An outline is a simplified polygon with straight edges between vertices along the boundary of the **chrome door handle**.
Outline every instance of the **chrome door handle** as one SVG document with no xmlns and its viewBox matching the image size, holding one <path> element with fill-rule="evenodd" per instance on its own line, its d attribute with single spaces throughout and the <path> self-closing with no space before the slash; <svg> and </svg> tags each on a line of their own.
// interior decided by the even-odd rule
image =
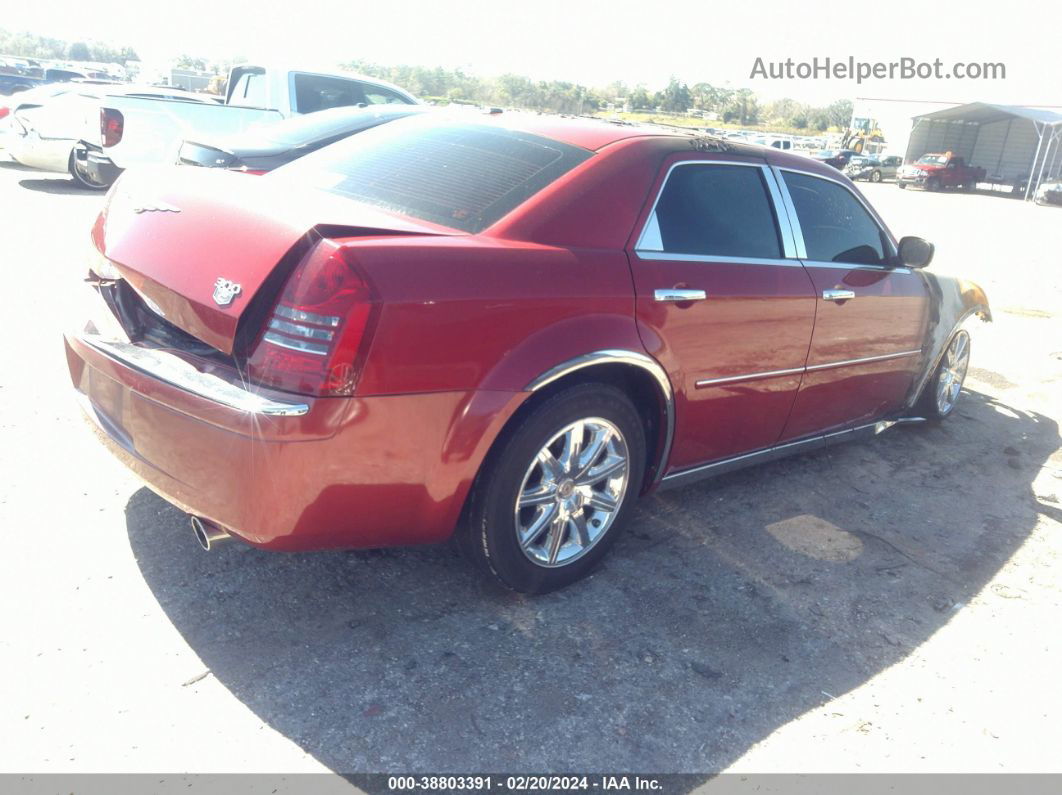
<svg viewBox="0 0 1062 795">
<path fill-rule="evenodd" d="M 654 300 L 658 302 L 689 302 L 707 299 L 707 294 L 705 290 L 672 288 L 670 289 L 658 289 L 654 291 Z"/>
<path fill-rule="evenodd" d="M 851 290 L 839 289 L 828 289 L 823 291 L 822 296 L 823 299 L 829 301 L 840 301 L 852 299 L 855 297 L 855 292 Z"/>
</svg>

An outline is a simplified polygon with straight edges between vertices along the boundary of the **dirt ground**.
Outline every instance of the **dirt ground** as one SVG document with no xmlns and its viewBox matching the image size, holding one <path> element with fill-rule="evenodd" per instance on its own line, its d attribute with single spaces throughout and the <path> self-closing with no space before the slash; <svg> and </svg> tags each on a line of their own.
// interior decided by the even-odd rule
<svg viewBox="0 0 1062 795">
<path fill-rule="evenodd" d="M 973 278 L 988 290 L 997 321 L 975 335 L 971 374 L 957 415 L 940 427 L 900 426 L 872 441 L 778 462 L 647 499 L 604 566 L 587 582 L 543 598 L 502 595 L 482 584 L 450 547 L 306 554 L 267 553 L 232 542 L 207 555 L 194 544 L 185 516 L 140 485 L 97 444 L 84 426 L 66 375 L 60 331 L 77 323 L 90 226 L 101 196 L 77 191 L 68 179 L 1 163 L 0 200 L 7 291 L 0 326 L 0 518 L 4 531 L 0 615 L 0 771 L 538 771 L 625 770 L 711 774 L 720 771 L 1060 771 L 1062 544 L 1062 459 L 1058 423 L 1062 417 L 1062 211 L 991 196 L 915 193 L 884 184 L 864 188 L 897 234 L 923 234 L 939 246 L 933 269 Z"/>
</svg>

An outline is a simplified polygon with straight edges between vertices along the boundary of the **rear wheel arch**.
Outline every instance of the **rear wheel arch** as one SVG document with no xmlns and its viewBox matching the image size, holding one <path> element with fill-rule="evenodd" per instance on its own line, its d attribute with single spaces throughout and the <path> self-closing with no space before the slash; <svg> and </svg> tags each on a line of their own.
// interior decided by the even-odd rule
<svg viewBox="0 0 1062 795">
<path fill-rule="evenodd" d="M 580 384 L 599 383 L 616 387 L 629 396 L 642 419 L 645 432 L 647 459 L 641 491 L 646 492 L 659 481 L 666 466 L 674 433 L 674 396 L 670 381 L 662 366 L 648 355 L 634 351 L 609 349 L 591 352 L 563 362 L 540 374 L 526 385 L 529 395 L 497 434 L 480 466 L 480 471 L 489 464 L 492 456 L 512 431 L 539 405 L 554 395 Z"/>
<path fill-rule="evenodd" d="M 534 394 L 527 402 L 543 399 L 556 392 L 581 383 L 602 383 L 617 387 L 629 396 L 642 419 L 645 432 L 647 457 L 644 483 L 640 486 L 643 493 L 653 487 L 663 475 L 670 452 L 675 426 L 675 404 L 672 386 L 665 370 L 656 360 L 643 353 L 626 350 L 603 350 L 586 354 L 557 365 L 533 380 L 526 388 Z"/>
</svg>

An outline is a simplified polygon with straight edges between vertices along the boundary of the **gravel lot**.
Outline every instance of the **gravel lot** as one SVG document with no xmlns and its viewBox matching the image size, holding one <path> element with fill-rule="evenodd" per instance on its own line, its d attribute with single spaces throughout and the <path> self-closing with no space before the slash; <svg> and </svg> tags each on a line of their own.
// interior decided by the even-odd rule
<svg viewBox="0 0 1062 795">
<path fill-rule="evenodd" d="M 266 553 L 232 542 L 207 555 L 194 544 L 185 516 L 144 488 L 92 440 L 72 399 L 59 334 L 78 321 L 88 230 L 102 198 L 76 190 L 68 179 L 0 162 L 0 201 L 8 298 L 0 318 L 0 516 L 5 530 L 0 607 L 0 772 L 188 771 L 686 771 L 1060 771 L 1062 547 L 1062 459 L 1058 423 L 1062 414 L 1062 211 L 989 196 L 903 192 L 888 184 L 864 188 L 897 234 L 923 234 L 938 243 L 936 270 L 961 273 L 986 287 L 998 321 L 975 336 L 971 375 L 958 414 L 941 427 L 899 427 L 873 441 L 763 466 L 648 499 L 602 569 L 586 582 L 544 598 L 504 595 L 483 585 L 450 547 L 307 554 Z"/>
</svg>

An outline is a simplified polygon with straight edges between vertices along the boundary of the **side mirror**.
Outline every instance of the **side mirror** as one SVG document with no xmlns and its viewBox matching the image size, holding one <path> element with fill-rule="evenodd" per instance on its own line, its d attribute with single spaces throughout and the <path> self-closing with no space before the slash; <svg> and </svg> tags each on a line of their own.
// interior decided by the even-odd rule
<svg viewBox="0 0 1062 795">
<path fill-rule="evenodd" d="M 919 237 L 911 236 L 906 236 L 899 241 L 898 248 L 899 259 L 903 266 L 911 268 L 923 268 L 929 265 L 933 257 L 935 249 L 933 244 Z"/>
</svg>

